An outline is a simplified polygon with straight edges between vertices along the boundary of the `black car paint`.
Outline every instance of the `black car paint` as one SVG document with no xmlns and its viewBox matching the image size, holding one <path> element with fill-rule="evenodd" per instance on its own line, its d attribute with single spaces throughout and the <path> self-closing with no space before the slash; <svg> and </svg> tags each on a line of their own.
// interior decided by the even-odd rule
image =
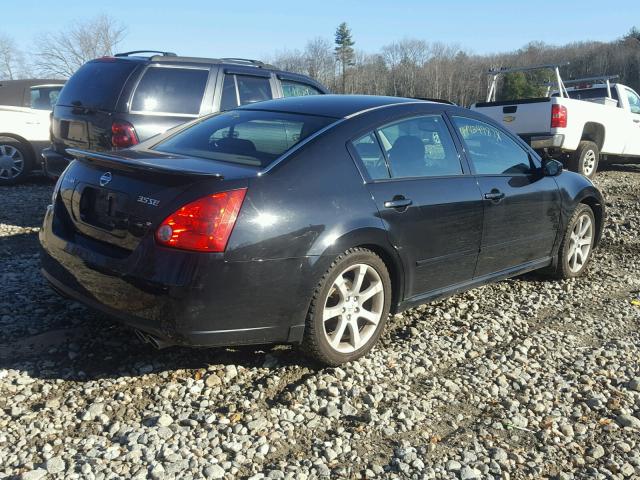
<svg viewBox="0 0 640 480">
<path fill-rule="evenodd" d="M 58 291 L 98 308 L 141 330 L 174 344 L 215 345 L 301 341 L 305 318 L 315 286 L 337 256 L 351 247 L 364 246 L 377 252 L 388 265 L 394 285 L 393 311 L 400 311 L 420 303 L 550 264 L 558 249 L 561 233 L 577 203 L 585 200 L 599 210 L 605 205 L 598 190 L 585 177 L 565 171 L 556 177 L 544 176 L 540 171 L 527 178 L 483 178 L 473 175 L 460 139 L 454 136 L 465 172 L 463 177 L 377 181 L 371 182 L 359 160 L 348 147 L 350 141 L 370 129 L 397 119 L 425 113 L 461 114 L 492 123 L 486 117 L 460 108 L 431 103 L 373 97 L 326 97 L 322 100 L 309 98 L 265 102 L 250 109 L 306 112 L 343 118 L 265 171 L 210 161 L 194 166 L 198 159 L 175 158 L 181 166 L 221 176 L 190 176 L 146 172 L 148 182 L 125 166 L 114 172 L 110 188 L 160 200 L 158 207 L 134 203 L 128 214 L 133 218 L 123 240 L 107 243 L 93 229 L 92 238 L 75 230 L 67 217 L 67 207 L 73 212 L 74 192 L 81 184 L 96 185 L 97 178 L 106 171 L 105 164 L 84 158 L 75 162 L 61 180 L 55 204 L 48 208 L 41 233 L 43 274 Z M 247 194 L 225 252 L 221 254 L 187 252 L 158 246 L 152 232 L 167 214 L 205 194 L 248 186 Z M 513 204 L 521 218 L 508 218 L 496 213 L 493 221 L 504 217 L 508 222 L 494 237 L 483 234 L 483 219 L 499 208 Z M 501 238 L 508 242 L 512 236 L 523 249 L 519 264 L 505 265 L 497 256 Z M 525 226 L 528 233 L 539 223 L 545 227 L 556 226 L 556 235 L 541 235 L 545 245 L 525 245 L 516 229 Z M 151 164 L 169 160 L 143 145 L 118 155 Z M 416 202 L 405 211 L 384 208 L 384 201 L 401 194 Z M 483 192 L 496 186 L 507 193 L 500 206 L 482 198 Z M 531 185 L 545 184 L 544 192 L 558 183 L 557 194 L 535 192 Z M 435 224 L 419 216 L 441 215 Z M 475 193 L 462 194 L 458 181 Z M 477 266 L 494 271 L 473 274 Z M 534 151 L 514 137 L 539 162 Z M 598 239 L 601 230 L 603 210 L 599 212 Z M 538 198 L 543 206 L 531 201 Z"/>
</svg>

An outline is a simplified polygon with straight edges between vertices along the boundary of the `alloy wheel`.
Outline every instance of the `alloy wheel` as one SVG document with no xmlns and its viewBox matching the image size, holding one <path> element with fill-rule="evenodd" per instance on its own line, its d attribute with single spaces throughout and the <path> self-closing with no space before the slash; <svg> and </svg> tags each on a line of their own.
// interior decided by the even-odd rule
<svg viewBox="0 0 640 480">
<path fill-rule="evenodd" d="M 593 223 L 590 216 L 585 213 L 578 217 L 570 234 L 570 240 L 567 257 L 569 269 L 574 273 L 578 272 L 583 268 L 587 261 L 591 250 L 593 237 Z"/>
<path fill-rule="evenodd" d="M 588 177 L 592 174 L 595 168 L 596 164 L 596 153 L 592 150 L 588 150 L 585 154 L 583 161 L 583 174 Z"/>
<path fill-rule="evenodd" d="M 0 144 L 0 178 L 5 179 L 13 179 L 19 176 L 22 172 L 24 168 L 24 158 L 20 150 L 11 145 L 5 144 Z"/>
<path fill-rule="evenodd" d="M 341 353 L 351 353 L 365 346 L 374 334 L 381 319 L 384 307 L 384 288 L 380 275 L 371 265 L 360 263 L 348 267 L 337 276 L 329 290 L 322 313 L 324 335 L 331 348 Z"/>
</svg>

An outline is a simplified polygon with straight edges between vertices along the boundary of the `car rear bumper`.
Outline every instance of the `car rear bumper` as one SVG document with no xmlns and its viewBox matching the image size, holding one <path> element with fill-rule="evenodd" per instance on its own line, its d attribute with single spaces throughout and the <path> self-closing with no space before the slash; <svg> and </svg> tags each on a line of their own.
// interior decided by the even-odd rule
<svg viewBox="0 0 640 480">
<path fill-rule="evenodd" d="M 68 165 L 70 163 L 71 159 L 62 155 L 51 148 L 46 148 L 42 150 L 41 154 L 43 170 L 46 176 L 53 179 L 57 179 Z"/>
<path fill-rule="evenodd" d="M 564 134 L 551 134 L 547 135 L 536 135 L 530 136 L 527 140 L 531 147 L 535 149 L 552 148 L 561 148 L 564 142 Z"/>
<path fill-rule="evenodd" d="M 305 300 L 296 292 L 304 282 L 299 279 L 301 268 L 310 259 L 287 259 L 263 262 L 228 262 L 219 254 L 201 254 L 157 247 L 150 238 L 151 244 L 142 244 L 127 256 L 116 258 L 104 253 L 109 247 L 76 233 L 73 238 L 63 238 L 55 233 L 53 206 L 48 206 L 40 236 L 42 274 L 55 290 L 136 329 L 154 336 L 166 344 L 198 346 L 214 346 L 271 343 L 298 343 L 302 339 L 306 309 Z"/>
</svg>

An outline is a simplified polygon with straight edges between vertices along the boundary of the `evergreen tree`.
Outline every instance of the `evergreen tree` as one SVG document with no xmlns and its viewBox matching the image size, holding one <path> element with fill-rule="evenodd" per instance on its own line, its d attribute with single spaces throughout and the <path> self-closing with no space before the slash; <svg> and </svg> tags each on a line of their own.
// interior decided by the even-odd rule
<svg viewBox="0 0 640 480">
<path fill-rule="evenodd" d="M 627 39 L 634 39 L 640 41 L 640 28 L 639 30 L 636 26 L 632 27 L 624 38 Z"/>
<path fill-rule="evenodd" d="M 335 42 L 336 46 L 334 50 L 337 59 L 341 69 L 342 93 L 346 93 L 346 81 L 347 67 L 353 65 L 353 62 L 355 54 L 353 47 L 355 43 L 352 38 L 350 30 L 346 22 L 342 22 L 337 28 L 335 34 Z"/>
</svg>

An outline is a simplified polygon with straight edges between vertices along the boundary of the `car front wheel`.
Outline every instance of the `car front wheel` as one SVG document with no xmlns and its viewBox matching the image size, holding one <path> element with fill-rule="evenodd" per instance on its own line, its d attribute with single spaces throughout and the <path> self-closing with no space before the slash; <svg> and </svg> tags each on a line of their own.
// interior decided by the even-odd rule
<svg viewBox="0 0 640 480">
<path fill-rule="evenodd" d="M 322 364 L 334 366 L 357 359 L 369 352 L 380 336 L 389 314 L 391 298 L 391 284 L 389 274 L 385 264 L 379 257 L 369 250 L 361 248 L 353 248 L 340 255 L 321 279 L 315 291 L 308 314 L 303 345 L 304 351 Z"/>
<path fill-rule="evenodd" d="M 589 206 L 583 204 L 579 204 L 568 223 L 558 254 L 556 270 L 555 273 L 557 277 L 563 279 L 576 277 L 582 274 L 591 258 L 595 239 L 596 226 L 593 212 Z"/>
</svg>

